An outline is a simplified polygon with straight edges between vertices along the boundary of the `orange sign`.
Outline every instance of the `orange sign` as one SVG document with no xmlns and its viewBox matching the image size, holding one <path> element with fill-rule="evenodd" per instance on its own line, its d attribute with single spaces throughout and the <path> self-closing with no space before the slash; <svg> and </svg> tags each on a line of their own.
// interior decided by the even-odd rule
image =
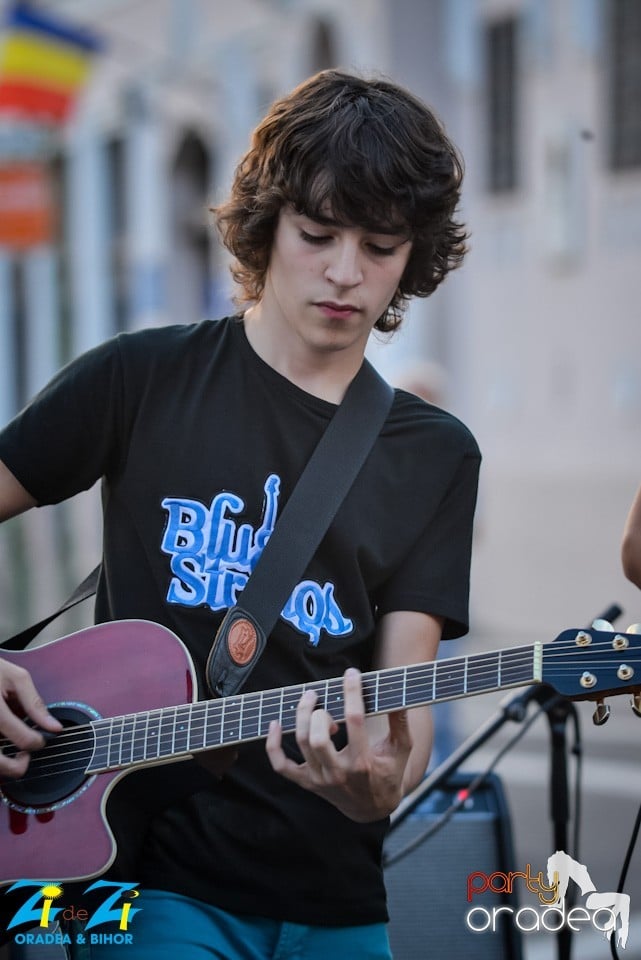
<svg viewBox="0 0 641 960">
<path fill-rule="evenodd" d="M 54 205 L 48 168 L 39 162 L 0 164 L 0 247 L 6 247 L 22 250 L 35 246 L 51 243 L 54 237 Z"/>
</svg>

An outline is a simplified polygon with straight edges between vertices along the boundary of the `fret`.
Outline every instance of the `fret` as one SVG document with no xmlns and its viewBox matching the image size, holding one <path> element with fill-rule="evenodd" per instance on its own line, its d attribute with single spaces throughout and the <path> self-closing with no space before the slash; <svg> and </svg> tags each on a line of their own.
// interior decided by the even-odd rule
<svg viewBox="0 0 641 960">
<path fill-rule="evenodd" d="M 206 701 L 201 705 L 202 725 L 202 729 L 199 746 L 205 749 L 208 745 L 209 715 L 211 701 Z"/>
<path fill-rule="evenodd" d="M 524 657 L 522 650 L 516 649 L 502 651 L 501 686 L 512 686 L 519 685 L 534 680 L 534 647 L 526 651 L 528 656 Z"/>
<path fill-rule="evenodd" d="M 237 696 L 224 698 L 225 708 L 222 735 L 222 743 L 234 743 L 239 741 L 240 737 L 240 720 L 242 704 L 242 699 Z"/>
<path fill-rule="evenodd" d="M 378 696 L 378 711 L 385 712 L 399 706 L 399 693 L 397 685 L 397 679 L 400 672 L 396 669 L 389 669 L 382 672 L 382 682 L 379 687 Z M 370 682 L 367 676 L 362 679 L 364 684 Z"/>
<path fill-rule="evenodd" d="M 121 765 L 130 764 L 133 747 L 133 732 L 135 725 L 135 716 L 126 716 L 123 721 L 123 726 L 121 740 Z"/>
<path fill-rule="evenodd" d="M 256 703 L 260 701 L 260 694 L 256 693 L 248 693 L 242 697 L 244 705 L 241 718 L 241 732 L 240 737 L 243 741 L 254 739 L 260 735 L 260 705 L 257 712 L 255 708 Z"/>
<path fill-rule="evenodd" d="M 182 736 L 182 744 L 181 753 L 189 754 L 193 749 L 192 742 L 192 736 L 197 738 L 199 731 L 199 721 L 201 713 L 199 709 L 199 704 L 196 703 L 187 705 L 181 708 L 181 723 L 184 728 Z"/>
<path fill-rule="evenodd" d="M 146 711 L 145 717 L 144 732 L 142 738 L 142 755 L 141 759 L 147 760 L 148 756 L 149 733 L 150 719 L 150 712 Z"/>
<path fill-rule="evenodd" d="M 203 745 L 207 747 L 213 747 L 221 745 L 223 742 L 224 708 L 225 700 L 212 700 L 206 702 L 206 710 L 203 735 Z"/>
<path fill-rule="evenodd" d="M 113 718 L 111 731 L 110 752 L 110 765 L 117 767 L 122 766 L 122 734 L 124 722 L 124 717 Z"/>
<path fill-rule="evenodd" d="M 160 715 L 158 729 L 158 758 L 170 756 L 173 751 L 173 746 L 175 731 L 175 721 L 176 707 L 162 709 Z"/>
<path fill-rule="evenodd" d="M 113 765 L 112 751 L 112 747 L 114 736 L 113 726 L 115 721 L 113 719 L 109 721 L 107 741 L 106 749 L 107 755 L 106 759 L 108 765 Z"/>
<path fill-rule="evenodd" d="M 403 670 L 403 676 L 402 699 L 402 703 L 404 707 L 407 703 L 407 680 L 408 672 L 406 666 Z"/>
<path fill-rule="evenodd" d="M 282 713 L 282 690 L 270 690 L 261 693 L 261 723 L 259 731 L 259 735 L 266 736 L 268 732 L 271 721 L 276 720 L 280 721 Z"/>
<path fill-rule="evenodd" d="M 502 661 L 501 652 L 499 650 L 497 658 L 498 663 L 497 668 L 497 686 L 500 688 L 502 684 L 501 671 Z"/>
<path fill-rule="evenodd" d="M 379 696 L 380 676 L 380 672 L 376 674 L 375 690 L 374 701 L 374 712 L 378 714 L 379 708 Z"/>
<path fill-rule="evenodd" d="M 327 680 L 327 699 L 328 705 L 327 710 L 334 719 L 338 721 L 343 720 L 345 715 L 343 688 L 343 683 L 342 679 Z"/>
<path fill-rule="evenodd" d="M 466 678 L 465 693 L 479 693 L 492 690 L 499 689 L 497 669 L 497 658 L 495 654 L 490 655 L 482 655 L 471 658 L 466 658 Z"/>
<path fill-rule="evenodd" d="M 282 690 L 283 695 L 281 702 L 281 722 L 283 731 L 288 732 L 295 730 L 296 709 L 304 689 L 303 687 L 289 687 Z"/>
<path fill-rule="evenodd" d="M 94 734 L 94 740 L 93 753 L 87 771 L 88 772 L 108 766 L 109 737 L 110 725 L 108 721 L 101 720 L 90 723 Z"/>
<path fill-rule="evenodd" d="M 146 714 L 139 714 L 134 717 L 131 742 L 130 762 L 134 763 L 145 759 L 145 734 L 144 730 L 145 724 Z"/>
<path fill-rule="evenodd" d="M 192 705 L 187 705 L 183 707 L 176 708 L 176 714 L 174 728 L 174 734 L 173 753 L 176 755 L 183 755 L 189 752 L 189 736 L 192 719 L 191 712 Z"/>
<path fill-rule="evenodd" d="M 468 658 L 467 655 L 464 659 L 464 680 L 463 693 L 467 695 L 468 689 Z"/>
<path fill-rule="evenodd" d="M 323 691 L 323 707 L 326 712 L 329 708 L 329 681 L 323 681 L 322 687 Z"/>
<path fill-rule="evenodd" d="M 154 715 L 149 714 L 148 725 L 146 751 L 146 760 L 160 758 L 160 725 L 162 718 L 162 711 L 154 711 Z"/>
</svg>

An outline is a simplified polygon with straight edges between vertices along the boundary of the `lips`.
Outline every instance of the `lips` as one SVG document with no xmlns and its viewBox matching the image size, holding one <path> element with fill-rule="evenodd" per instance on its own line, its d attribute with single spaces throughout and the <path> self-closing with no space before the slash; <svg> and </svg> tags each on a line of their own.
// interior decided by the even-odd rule
<svg viewBox="0 0 641 960">
<path fill-rule="evenodd" d="M 354 305 L 347 303 L 342 303 L 331 301 L 322 301 L 316 303 L 316 306 L 320 308 L 326 315 L 337 317 L 347 317 L 354 313 L 359 311 L 359 308 Z"/>
</svg>

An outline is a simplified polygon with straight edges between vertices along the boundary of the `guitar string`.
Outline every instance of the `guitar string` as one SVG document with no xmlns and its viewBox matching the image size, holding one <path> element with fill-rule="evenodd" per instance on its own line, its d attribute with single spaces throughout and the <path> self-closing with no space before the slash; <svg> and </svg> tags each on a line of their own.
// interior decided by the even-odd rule
<svg viewBox="0 0 641 960">
<path fill-rule="evenodd" d="M 253 705 L 257 706 L 259 717 L 261 711 L 277 709 L 277 715 L 281 713 L 282 706 L 286 699 L 293 694 L 297 701 L 305 689 L 316 689 L 321 693 L 325 688 L 328 694 L 337 693 L 340 699 L 342 692 L 342 678 L 333 678 L 326 681 L 315 681 L 309 684 L 283 688 L 282 696 L 280 690 L 257 692 L 239 696 L 235 698 L 227 698 L 227 703 L 233 700 L 240 714 L 241 698 L 245 698 L 242 706 L 249 704 L 250 710 Z M 216 706 L 221 710 L 222 701 L 198 701 L 194 703 L 165 707 L 123 716 L 98 720 L 95 725 L 101 732 L 104 725 L 114 726 L 117 722 L 124 727 L 127 721 L 149 723 L 154 712 L 162 722 L 163 716 L 167 717 L 172 711 L 192 712 L 199 707 L 206 710 Z M 396 693 L 399 688 L 399 674 L 404 674 L 404 668 L 389 668 L 389 672 L 379 672 L 378 699 L 380 700 L 391 692 Z M 417 686 L 421 679 L 421 670 L 424 679 L 428 678 L 432 683 L 434 670 L 434 663 L 420 664 L 410 666 L 412 684 Z M 437 673 L 436 683 L 437 687 L 446 687 L 453 683 L 457 682 L 458 678 L 452 674 L 445 677 L 438 676 L 445 661 L 441 661 Z M 82 740 L 82 731 L 91 728 L 86 725 L 72 728 L 69 732 L 71 736 L 64 737 L 68 742 L 73 739 L 73 734 L 79 735 L 81 746 L 88 742 Z M 366 687 L 376 680 L 376 673 L 364 674 L 364 683 Z M 243 721 L 248 722 L 257 718 L 243 708 Z M 531 651 L 528 647 L 525 659 L 529 667 Z M 464 669 L 464 663 L 455 660 L 452 665 Z M 136 736 L 141 731 L 131 730 L 121 732 Z M 270 696 L 279 703 L 265 703 L 265 699 L 269 700 Z M 34 760 L 41 756 L 44 750 L 34 754 Z M 483 657 L 496 659 L 496 655 L 488 654 Z M 54 744 L 59 745 L 63 734 L 60 735 Z M 529 678 L 520 678 L 520 682 L 526 683 Z M 173 731 L 168 731 L 163 736 L 171 736 Z M 494 669 L 486 675 L 494 677 Z M 479 680 L 479 671 L 476 671 L 475 680 Z M 519 649 L 518 653 L 523 659 L 523 651 Z M 449 695 L 445 692 L 441 697 Z M 386 677 L 385 673 L 393 675 Z M 202 718 L 207 721 L 208 717 Z"/>
<path fill-rule="evenodd" d="M 162 722 L 162 719 L 168 719 L 168 715 L 173 711 L 176 713 L 173 719 L 174 725 L 178 718 L 178 710 L 186 714 L 193 714 L 194 710 L 206 711 L 208 705 L 222 703 L 222 701 L 201 701 L 196 703 L 186 704 L 164 708 L 156 708 L 155 710 L 141 713 L 126 715 L 122 717 L 110 718 L 98 721 L 95 726 L 100 727 L 100 732 L 104 732 L 103 728 L 109 727 L 109 734 L 112 734 L 114 725 L 119 724 L 124 727 L 128 720 L 133 722 L 134 726 L 129 730 L 123 730 L 121 735 L 130 734 L 136 735 L 135 727 L 136 721 L 140 721 L 144 722 L 145 717 L 149 723 L 151 714 L 155 713 Z M 227 698 L 227 704 L 231 700 L 235 701 L 234 705 L 238 708 L 240 713 L 241 700 L 243 700 L 243 706 L 247 704 L 251 705 L 253 701 L 261 698 L 261 692 L 251 694 L 241 695 L 234 698 Z M 122 755 L 126 750 L 121 752 L 121 759 L 119 763 L 109 764 L 114 769 L 116 769 L 124 764 L 128 765 L 160 758 L 164 755 L 160 753 L 155 757 L 139 757 L 125 760 Z M 415 686 L 417 682 L 417 674 L 423 669 L 424 674 L 432 676 L 434 668 L 434 663 L 430 663 L 423 665 L 413 665 L 412 682 Z M 323 681 L 316 681 L 315 686 L 322 688 L 326 686 L 329 687 L 334 683 L 340 696 L 342 681 L 337 678 L 331 680 Z M 464 668 L 466 658 L 455 658 L 448 665 L 447 661 L 438 661 L 438 668 L 444 665 Z M 290 692 L 294 692 L 298 698 L 304 689 L 314 688 L 314 683 L 306 686 L 300 685 L 289 688 L 283 688 L 283 693 Z M 525 648 L 525 651 L 522 647 L 512 651 L 502 651 L 502 654 L 509 653 L 515 653 L 525 657 L 526 661 L 532 655 L 532 648 Z M 46 759 L 51 761 L 51 757 L 45 757 L 46 750 L 43 750 L 33 756 L 32 765 L 39 758 L 41 767 Z M 201 728 L 197 724 L 200 720 L 204 720 L 207 725 L 207 716 L 197 719 L 196 724 L 192 722 L 190 731 L 191 739 L 194 739 L 193 735 L 193 731 L 200 732 Z M 397 680 L 395 676 L 388 676 L 387 679 L 393 682 L 387 684 L 387 693 L 391 690 L 396 692 L 396 686 Z M 192 744 L 184 749 L 186 754 L 202 749 L 210 749 L 213 745 L 209 743 L 205 747 L 197 748 Z M 244 710 L 242 719 L 244 724 L 257 719 L 248 712 Z M 73 740 L 75 734 L 77 740 L 82 733 L 78 734 L 83 728 L 77 727 L 70 731 L 71 737 L 66 739 Z M 161 729 L 160 738 L 175 739 L 175 731 L 168 731 L 163 734 Z M 391 668 L 384 673 L 395 675 L 399 673 L 404 673 L 404 668 Z M 279 701 L 281 698 L 280 691 L 263 691 L 263 698 L 270 694 L 274 694 Z M 450 676 L 447 678 L 437 678 L 437 685 L 443 683 L 443 679 L 448 683 L 450 683 L 458 678 Z M 497 653 L 489 654 L 479 655 L 480 659 L 497 659 Z M 367 680 L 375 679 L 376 674 L 364 674 L 364 683 L 367 685 Z M 55 764 L 49 763 L 47 772 L 40 776 L 51 775 L 49 771 L 55 768 Z M 55 743 L 52 747 L 57 747 L 56 753 L 60 753 L 60 739 L 57 739 Z M 68 757 L 72 755 L 68 753 L 67 757 L 63 757 L 64 762 L 62 765 L 68 770 Z M 93 743 L 93 735 L 90 735 L 88 739 L 81 741 L 85 744 L 89 744 Z M 255 737 L 265 736 L 265 731 L 257 729 Z M 529 678 L 525 680 L 521 677 L 518 682 L 521 685 L 525 685 L 529 682 Z M 449 694 L 440 694 L 437 699 L 446 699 Z M 241 720 L 240 716 L 232 718 L 231 723 Z M 224 746 L 225 742 L 223 738 L 216 746 Z M 555 653 L 558 657 L 560 644 L 556 647 Z M 265 709 L 264 701 L 263 704 L 258 704 L 259 709 Z M 610 649 L 611 643 L 607 642 L 604 644 Z M 475 671 L 476 675 L 474 680 L 478 680 L 478 671 Z M 593 650 L 599 644 L 591 644 Z M 381 692 L 380 682 L 379 684 L 379 697 Z M 250 739 L 249 734 L 243 739 Z M 178 754 L 183 751 L 172 751 Z M 553 645 L 547 645 L 550 650 Z M 201 730 L 206 731 L 206 725 Z M 514 662 L 509 666 L 514 667 Z M 475 665 L 479 661 L 475 659 Z M 214 726 L 210 722 L 209 727 Z M 493 689 L 497 689 L 494 684 Z M 337 717 L 337 719 L 342 719 L 342 717 Z M 224 731 L 220 731 L 224 736 Z M 508 684 L 502 684 L 503 687 Z M 480 690 L 475 692 L 484 692 Z M 85 727 L 84 729 L 93 729 Z"/>
<path fill-rule="evenodd" d="M 446 684 L 455 682 L 459 679 L 456 675 L 456 670 L 460 671 L 465 669 L 465 658 L 460 659 L 458 658 L 449 663 L 442 661 L 438 662 L 437 674 L 442 671 L 442 667 L 446 666 L 450 668 L 448 677 L 441 677 L 437 676 L 436 683 L 440 686 Z M 387 693 L 391 690 L 395 691 L 397 682 L 396 676 L 386 677 L 383 674 L 383 684 L 379 683 L 379 699 L 381 693 Z M 161 716 L 173 710 L 176 711 L 180 710 L 192 712 L 197 707 L 197 703 L 193 703 L 164 708 L 157 708 L 156 712 Z M 136 720 L 148 716 L 145 712 L 137 714 L 132 714 L 124 717 L 107 719 L 98 723 L 114 724 L 117 721 L 121 721 L 123 725 L 130 718 L 135 724 Z M 294 691 L 297 698 L 304 689 L 314 688 L 312 684 L 306 686 L 301 685 L 291 688 L 283 688 L 285 692 L 289 690 Z M 424 673 L 433 678 L 434 667 L 432 663 L 424 665 Z M 417 684 L 419 669 L 422 665 L 414 665 L 415 669 L 412 672 L 412 683 Z M 261 693 L 247 695 L 247 702 L 257 699 L 261 699 Z M 322 688 L 326 685 L 332 685 L 332 680 L 316 682 L 316 686 Z M 404 672 L 404 668 L 390 668 L 390 672 L 395 675 Z M 263 694 L 263 704 L 258 703 L 259 708 L 265 709 L 264 698 L 274 691 L 265 691 Z M 367 680 L 376 677 L 376 673 L 364 676 L 364 681 L 367 686 Z M 248 723 L 253 718 L 244 711 L 243 720 L 247 719 Z M 495 661 L 496 655 L 492 654 L 490 655 L 482 655 L 483 660 L 490 657 Z M 478 682 L 479 676 L 479 671 L 477 670 L 473 679 Z M 208 704 L 216 703 L 216 701 L 201 701 L 200 704 Z M 437 699 L 446 698 L 448 694 L 440 694 Z M 82 731 L 81 727 L 73 728 L 73 732 Z M 527 654 L 527 660 L 532 650 L 528 647 Z M 275 697 L 280 700 L 280 693 L 276 691 Z M 137 731 L 133 730 L 125 732 L 136 734 Z M 236 705 L 240 708 L 240 700 L 238 700 Z M 517 650 L 518 654 L 522 654 L 523 650 Z M 337 685 L 342 682 L 336 678 Z M 518 682 L 527 682 L 520 678 Z M 508 666 L 514 667 L 513 663 Z M 379 674 L 379 682 L 381 675 Z"/>
<path fill-rule="evenodd" d="M 161 758 L 167 754 L 161 751 L 154 756 L 133 757 L 137 738 L 143 732 L 135 727 L 160 721 L 160 728 L 155 746 L 164 747 L 167 740 L 173 741 L 184 733 L 175 729 L 176 721 L 190 719 L 187 741 L 191 744 L 182 751 L 170 751 L 178 756 L 226 745 L 224 723 L 248 725 L 256 724 L 262 713 L 276 709 L 276 715 L 266 717 L 265 722 L 278 718 L 289 695 L 298 698 L 308 688 L 337 694 L 337 703 L 342 707 L 342 678 L 331 679 L 274 690 L 242 694 L 222 700 L 199 701 L 98 720 L 89 725 L 81 725 L 62 732 L 51 745 L 35 753 L 31 761 L 32 773 L 28 781 L 53 775 L 58 767 L 70 773 L 69 761 L 82 754 L 83 764 L 74 769 L 81 770 L 87 766 L 87 750 L 93 750 L 95 735 L 130 737 L 133 746 L 121 750 L 119 763 L 109 763 L 108 770 Z M 522 647 L 436 662 L 437 699 L 429 698 L 428 702 L 499 689 L 510 685 L 510 681 L 504 681 L 496 688 L 496 671 L 500 662 L 501 672 L 509 675 L 510 671 L 532 662 L 534 647 Z M 406 679 L 406 669 L 413 687 L 419 686 L 422 680 L 434 683 L 435 662 L 362 674 L 364 687 L 375 686 L 378 677 L 379 712 L 386 712 L 379 702 L 392 693 L 402 692 Z M 472 660 L 473 678 L 475 686 L 492 677 L 494 681 L 491 689 L 441 693 L 440 688 L 457 683 L 464 677 Z M 572 655 L 561 649 L 565 644 L 544 644 L 544 650 L 553 661 L 572 659 L 571 668 L 576 671 L 576 643 L 568 642 Z M 222 740 L 197 747 L 193 743 L 197 736 L 219 726 Z M 228 720 L 222 716 L 212 719 L 206 715 L 211 709 L 223 714 L 223 705 L 231 702 L 239 714 Z M 611 640 L 590 644 L 585 650 L 594 651 L 603 646 L 612 654 Z M 254 734 L 238 737 L 241 741 L 267 736 L 261 725 Z M 513 681 L 514 685 L 524 686 L 533 681 L 528 677 Z M 162 731 L 162 721 L 174 723 L 174 729 Z M 610 663 L 611 658 L 594 663 L 596 668 Z M 491 662 L 492 669 L 484 673 L 479 668 Z M 9 740 L 0 741 L 0 749 L 10 745 Z M 271 695 L 278 703 L 264 703 Z M 568 665 L 555 662 L 554 666 L 567 669 Z M 65 752 L 63 746 L 82 748 Z M 371 698 L 377 690 L 365 690 Z M 34 776 L 32 768 L 41 769 Z M 440 677 L 445 668 L 448 676 Z"/>
</svg>

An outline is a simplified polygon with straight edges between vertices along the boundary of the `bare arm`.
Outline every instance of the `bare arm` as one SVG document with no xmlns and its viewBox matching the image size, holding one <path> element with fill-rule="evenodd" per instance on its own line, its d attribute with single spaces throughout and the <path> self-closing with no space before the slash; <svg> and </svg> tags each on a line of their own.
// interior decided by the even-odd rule
<svg viewBox="0 0 641 960">
<path fill-rule="evenodd" d="M 641 487 L 639 487 L 633 501 L 625 524 L 621 548 L 621 560 L 624 573 L 627 578 L 638 587 L 641 588 Z"/>
<path fill-rule="evenodd" d="M 11 662 L 0 658 L 0 735 L 9 739 L 21 752 L 11 759 L 0 751 L 0 775 L 15 777 L 23 775 L 29 763 L 29 752 L 45 745 L 42 736 L 24 723 L 18 715 L 28 715 L 38 726 L 56 733 L 61 726 L 48 712 L 27 671 Z M 36 506 L 34 498 L 28 493 L 2 461 L 0 461 L 0 522 Z"/>
<path fill-rule="evenodd" d="M 37 505 L 35 500 L 0 459 L 0 522 L 25 511 Z"/>
<path fill-rule="evenodd" d="M 277 723 L 272 724 L 267 742 L 267 752 L 274 769 L 300 786 L 322 796 L 354 821 L 363 822 L 381 819 L 392 812 L 405 794 L 419 782 L 425 771 L 432 744 L 432 730 L 428 707 L 397 711 L 386 716 L 369 718 L 365 716 L 359 671 L 351 669 L 345 673 L 344 688 L 345 715 L 348 743 L 343 749 L 337 750 L 331 738 L 338 728 L 327 712 L 316 708 L 316 695 L 310 690 L 301 699 L 297 713 L 296 737 L 305 761 L 299 765 L 286 756 L 281 745 L 281 730 Z M 430 660 L 435 657 L 442 630 L 442 620 L 422 613 L 403 611 L 386 615 L 382 620 L 378 632 L 376 666 L 383 668 Z"/>
</svg>

